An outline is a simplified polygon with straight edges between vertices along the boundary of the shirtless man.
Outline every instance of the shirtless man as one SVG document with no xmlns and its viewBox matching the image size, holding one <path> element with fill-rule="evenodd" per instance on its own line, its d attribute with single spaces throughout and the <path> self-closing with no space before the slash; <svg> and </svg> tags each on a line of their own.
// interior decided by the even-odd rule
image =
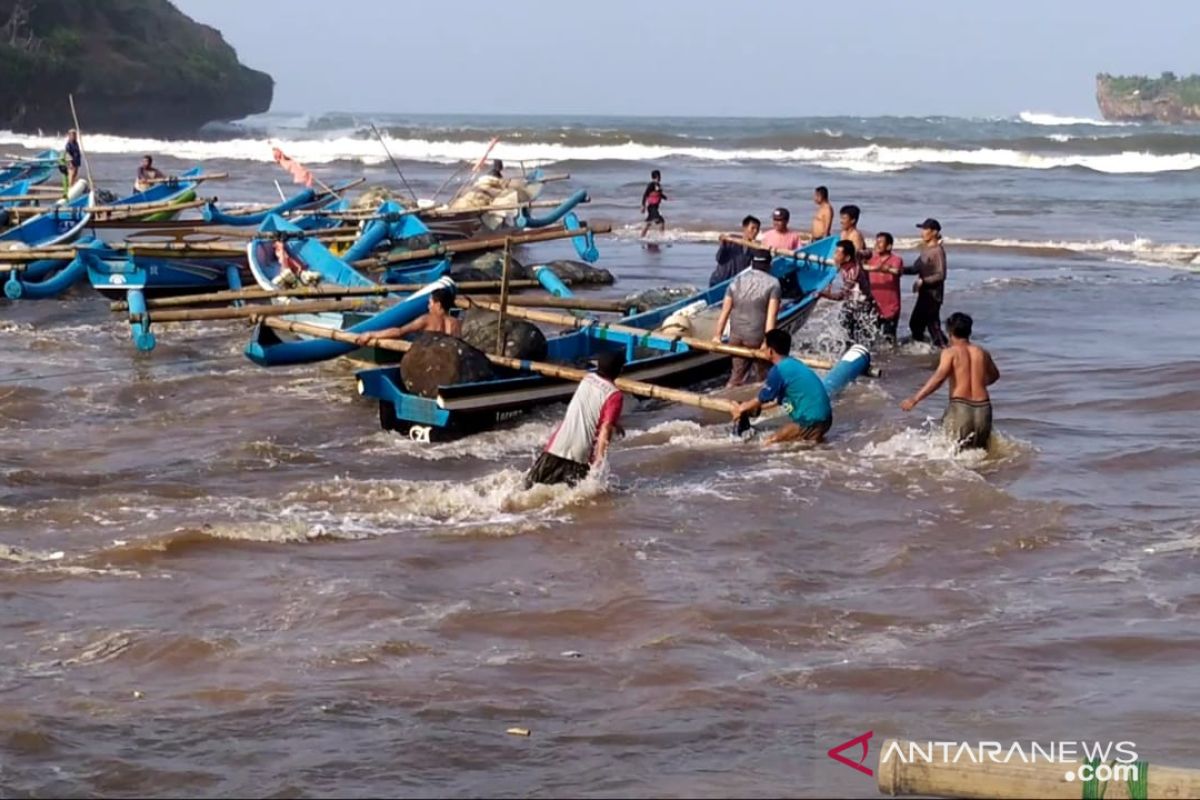
<svg viewBox="0 0 1200 800">
<path fill-rule="evenodd" d="M 973 320 L 967 314 L 956 312 L 947 319 L 949 346 L 942 351 L 939 365 L 935 373 L 917 393 L 900 404 L 902 410 L 911 411 L 920 401 L 934 392 L 949 378 L 949 402 L 942 419 L 943 427 L 956 441 L 959 448 L 987 448 L 992 426 L 992 410 L 987 387 L 996 382 L 1001 376 L 988 351 L 970 342 Z"/>
<path fill-rule="evenodd" d="M 456 337 L 461 335 L 461 322 L 449 313 L 454 306 L 454 293 L 451 289 L 441 288 L 433 291 L 429 296 L 428 312 L 407 325 L 359 334 L 356 338 L 356 344 L 361 347 L 370 345 L 373 341 L 388 339 L 400 339 L 410 334 L 422 332 L 441 333 Z"/>
<path fill-rule="evenodd" d="M 859 207 L 855 205 L 845 205 L 839 211 L 841 229 L 840 234 L 840 239 L 851 241 L 855 246 L 857 252 L 863 259 L 869 254 L 864 238 L 857 227 L 861 212 Z"/>
<path fill-rule="evenodd" d="M 823 238 L 828 237 L 831 233 L 833 221 L 833 208 L 828 198 L 828 189 L 824 186 L 819 186 L 814 190 L 813 199 L 817 208 L 813 215 L 811 227 L 811 237 L 814 241 Z"/>
</svg>

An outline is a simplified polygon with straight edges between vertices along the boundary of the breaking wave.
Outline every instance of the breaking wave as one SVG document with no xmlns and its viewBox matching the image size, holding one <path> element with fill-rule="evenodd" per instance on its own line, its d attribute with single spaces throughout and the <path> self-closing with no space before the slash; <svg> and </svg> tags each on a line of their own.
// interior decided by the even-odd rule
<svg viewBox="0 0 1200 800">
<path fill-rule="evenodd" d="M 736 147 L 722 148 L 713 144 L 651 144 L 631 139 L 604 144 L 575 145 L 539 140 L 499 141 L 491 155 L 508 161 L 583 162 L 647 162 L 678 158 L 717 163 L 756 162 L 805 164 L 833 170 L 870 173 L 901 171 L 926 166 L 1029 169 L 1081 168 L 1108 174 L 1146 174 L 1200 170 L 1200 152 L 1157 153 L 1137 150 L 1106 153 L 1045 153 L 1007 147 L 947 147 L 866 143 L 854 146 Z M 273 145 L 279 145 L 290 157 L 311 165 L 348 161 L 369 165 L 385 164 L 387 157 L 377 141 L 354 134 L 323 138 L 235 138 L 223 140 L 165 140 L 96 134 L 87 138 L 89 152 L 109 154 L 162 153 L 188 162 L 216 160 L 271 162 Z M 389 150 L 397 159 L 436 163 L 470 162 L 479 158 L 487 149 L 486 139 L 386 138 Z M 0 133 L 0 146 L 21 146 L 35 150 L 61 145 L 58 137 Z"/>
<path fill-rule="evenodd" d="M 1029 111 L 1022 111 L 1019 115 L 1020 120 L 1029 124 L 1047 126 L 1062 126 L 1089 125 L 1111 127 L 1129 125 L 1134 123 L 1115 122 L 1082 117 L 1062 116 L 1048 113 Z"/>
</svg>

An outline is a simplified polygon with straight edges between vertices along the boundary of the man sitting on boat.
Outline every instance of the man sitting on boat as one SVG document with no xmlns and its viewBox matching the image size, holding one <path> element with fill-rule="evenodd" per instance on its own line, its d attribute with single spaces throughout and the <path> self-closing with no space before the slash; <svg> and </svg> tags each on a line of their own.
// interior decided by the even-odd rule
<svg viewBox="0 0 1200 800">
<path fill-rule="evenodd" d="M 709 283 L 710 287 L 732 278 L 749 267 L 753 253 L 753 248 L 733 242 L 721 241 L 716 256 L 717 267 L 710 276 Z M 742 220 L 742 238 L 752 242 L 757 240 L 761 226 L 760 220 L 754 216 L 748 215 Z"/>
<path fill-rule="evenodd" d="M 589 372 L 580 383 L 567 409 L 563 420 L 525 478 L 524 485 L 527 490 L 535 483 L 575 485 L 587 476 L 592 465 L 602 462 L 614 432 L 619 431 L 619 421 L 622 411 L 623 395 L 614 383 L 626 364 L 623 351 L 610 351 L 598 355 L 596 372 Z"/>
<path fill-rule="evenodd" d="M 376 340 L 391 339 L 401 339 L 411 334 L 425 332 L 440 333 L 456 337 L 461 336 L 461 322 L 451 314 L 455 300 L 454 291 L 448 288 L 439 288 L 429 294 L 428 313 L 422 315 L 413 321 L 403 326 L 359 334 L 356 339 L 356 345 L 367 346 Z"/>
<path fill-rule="evenodd" d="M 766 334 L 763 350 L 772 363 L 766 382 L 756 398 L 734 406 L 732 413 L 734 420 L 739 421 L 744 415 L 755 416 L 767 405 L 779 403 L 791 419 L 785 426 L 768 437 L 764 444 L 770 444 L 794 441 L 821 442 L 832 423 L 831 405 L 824 383 L 809 367 L 789 355 L 792 343 L 791 336 L 786 331 L 775 329 Z"/>
<path fill-rule="evenodd" d="M 153 182 L 164 180 L 166 176 L 160 170 L 153 166 L 152 156 L 148 155 L 144 155 L 137 171 L 137 176 L 134 185 L 135 191 L 140 192 L 146 191 L 154 185 Z"/>
<path fill-rule="evenodd" d="M 721 342 L 727 321 L 729 325 L 728 344 L 741 347 L 758 348 L 763 342 L 765 333 L 775 328 L 782 294 L 780 281 L 770 274 L 771 255 L 764 251 L 754 251 L 750 264 L 753 269 L 740 273 L 728 286 L 716 328 L 712 337 L 714 341 Z M 767 370 L 765 364 L 746 358 L 734 357 L 727 387 L 734 387 L 746 383 L 752 368 L 757 382 L 765 379 Z"/>
</svg>

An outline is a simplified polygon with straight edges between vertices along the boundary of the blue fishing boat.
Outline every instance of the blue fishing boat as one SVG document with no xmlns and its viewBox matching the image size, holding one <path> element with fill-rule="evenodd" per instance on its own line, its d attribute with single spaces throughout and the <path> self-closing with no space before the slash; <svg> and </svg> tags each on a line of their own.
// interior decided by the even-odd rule
<svg viewBox="0 0 1200 800">
<path fill-rule="evenodd" d="M 0 248 L 7 242 L 18 242 L 32 250 L 73 242 L 93 220 L 96 196 L 94 192 L 66 203 L 59 204 L 0 235 Z M 57 296 L 87 275 L 86 262 L 73 258 L 60 261 L 45 260 L 29 264 L 24 270 L 11 270 L 5 285 L 5 295 L 11 299 L 43 299 Z M 171 181 L 155 185 L 147 189 L 114 201 L 110 206 L 120 208 L 121 213 L 137 219 L 170 217 L 174 212 L 157 208 L 164 204 L 182 203 L 195 196 L 196 180 L 188 180 L 201 175 L 201 168 L 193 168 Z M 156 210 L 144 216 L 136 214 L 138 205 L 154 205 Z"/>
<path fill-rule="evenodd" d="M 240 213 L 236 210 L 224 210 L 218 207 L 215 202 L 210 202 L 201 207 L 202 218 L 209 223 L 230 226 L 242 227 L 259 226 L 273 215 L 285 216 L 293 212 L 323 209 L 340 200 L 340 194 L 361 181 L 357 180 L 335 187 L 331 187 L 332 191 L 319 191 L 307 188 L 267 209 L 255 212 Z"/>
<path fill-rule="evenodd" d="M 31 185 L 38 185 L 47 181 L 56 170 L 59 157 L 57 151 L 51 149 L 43 151 L 27 159 L 16 159 L 0 169 L 0 185 L 6 184 L 20 180 L 26 180 Z"/>
<path fill-rule="evenodd" d="M 260 287 L 274 292 L 289 286 L 308 286 L 328 292 L 340 288 L 378 288 L 378 284 L 332 253 L 318 240 L 305 235 L 305 230 L 274 214 L 260 226 L 260 235 L 247 245 L 247 258 L 251 273 Z M 448 259 L 411 273 L 412 283 L 425 285 L 401 300 L 376 312 L 297 314 L 288 318 L 357 333 L 363 333 L 403 325 L 426 312 L 428 304 L 428 294 L 439 288 L 454 288 L 454 283 L 448 276 L 450 265 Z M 273 366 L 321 361 L 345 355 L 356 350 L 355 346 L 334 341 L 282 335 L 277 330 L 260 324 L 255 329 L 245 351 L 248 358 L 262 366 Z"/>
<path fill-rule="evenodd" d="M 424 441 L 444 441 L 491 428 L 541 406 L 569 400 L 577 385 L 572 381 L 500 369 L 496 380 L 439 387 L 437 398 L 416 396 L 405 390 L 398 366 L 391 365 L 357 372 L 359 395 L 378 400 L 381 427 Z M 547 362 L 578 365 L 593 361 L 601 352 L 618 348 L 626 349 L 627 364 L 623 377 L 668 386 L 684 386 L 716 376 L 728 368 L 729 356 L 691 349 L 678 338 L 685 327 L 687 336 L 709 339 L 730 280 L 689 297 L 618 321 L 623 326 L 652 332 L 648 335 L 635 335 L 612 330 L 600 322 L 578 330 L 547 338 Z M 829 237 L 807 246 L 799 257 L 778 257 L 773 260 L 771 272 L 792 289 L 778 313 L 778 327 L 794 332 L 804 325 L 816 304 L 817 294 L 834 280 L 837 270 L 829 265 L 838 237 Z"/>
<path fill-rule="evenodd" d="M 28 195 L 31 187 L 30 181 L 26 180 L 19 180 L 14 182 L 0 185 L 0 208 L 14 205 L 18 205 L 26 201 L 21 199 Z"/>
</svg>

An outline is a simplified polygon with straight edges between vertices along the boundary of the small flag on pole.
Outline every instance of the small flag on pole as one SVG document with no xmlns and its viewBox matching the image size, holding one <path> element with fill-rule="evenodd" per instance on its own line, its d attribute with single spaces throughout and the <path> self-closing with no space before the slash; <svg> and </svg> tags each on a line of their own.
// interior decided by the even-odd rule
<svg viewBox="0 0 1200 800">
<path fill-rule="evenodd" d="M 472 172 L 478 172 L 485 162 L 488 156 L 492 150 L 499 141 L 499 137 L 494 137 L 489 143 L 485 152 L 473 168 Z"/>
<path fill-rule="evenodd" d="M 277 147 L 273 147 L 273 155 L 275 162 L 290 173 L 296 183 L 305 185 L 306 187 L 311 188 L 314 182 L 314 178 L 311 172 L 302 165 L 288 157 Z"/>
</svg>

